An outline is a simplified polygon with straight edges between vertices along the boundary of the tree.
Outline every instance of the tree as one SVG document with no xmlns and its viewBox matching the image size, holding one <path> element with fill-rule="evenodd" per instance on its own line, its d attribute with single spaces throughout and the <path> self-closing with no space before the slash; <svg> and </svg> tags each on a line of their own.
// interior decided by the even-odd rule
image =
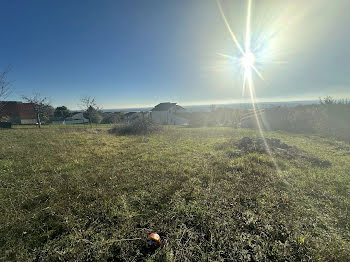
<svg viewBox="0 0 350 262">
<path fill-rule="evenodd" d="M 45 121 L 49 120 L 50 115 L 52 115 L 53 109 L 53 107 L 51 106 L 47 97 L 41 97 L 40 93 L 35 93 L 32 97 L 28 97 L 24 96 L 22 97 L 26 102 L 31 103 L 33 104 L 33 108 L 36 115 L 37 123 L 38 123 L 38 127 L 41 128 L 41 121 Z"/>
<path fill-rule="evenodd" d="M 10 69 L 8 66 L 4 71 L 0 73 L 0 100 L 1 100 L 5 98 L 9 95 L 10 91 L 10 85 L 11 83 L 7 80 L 7 76 L 10 70 Z"/>
<path fill-rule="evenodd" d="M 10 93 L 11 89 L 11 82 L 7 80 L 7 76 L 10 70 L 10 67 L 7 67 L 4 71 L 0 73 L 0 101 L 6 99 Z M 2 116 L 1 111 L 2 113 L 2 110 L 5 105 L 5 103 L 0 103 L 0 118 L 6 117 L 7 116 Z"/>
<path fill-rule="evenodd" d="M 70 110 L 65 106 L 59 106 L 61 107 L 57 107 L 54 112 L 54 118 L 58 120 L 63 120 L 68 117 L 72 116 L 72 114 Z"/>
<path fill-rule="evenodd" d="M 80 99 L 81 104 L 79 105 L 84 111 L 84 117 L 86 117 L 89 121 L 90 125 L 93 123 L 99 123 L 102 119 L 101 109 L 97 104 L 95 98 L 87 96 Z"/>
<path fill-rule="evenodd" d="M 93 107 L 91 105 L 85 113 L 84 116 L 88 119 L 90 123 L 94 123 L 96 124 L 100 123 L 103 117 L 102 116 L 101 112 L 97 109 L 96 109 Z"/>
<path fill-rule="evenodd" d="M 103 114 L 103 118 L 101 123 L 106 124 L 113 124 L 117 123 L 121 121 L 121 116 L 122 116 L 121 112 L 115 112 L 111 113 L 105 113 Z"/>
<path fill-rule="evenodd" d="M 320 104 L 325 105 L 335 104 L 338 102 L 331 96 L 327 96 L 324 98 L 320 98 Z"/>
</svg>

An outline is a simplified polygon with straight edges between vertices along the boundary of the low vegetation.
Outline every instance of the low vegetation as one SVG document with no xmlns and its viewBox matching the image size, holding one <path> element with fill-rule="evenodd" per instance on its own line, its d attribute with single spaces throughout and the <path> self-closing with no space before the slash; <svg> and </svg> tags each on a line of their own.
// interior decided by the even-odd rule
<svg viewBox="0 0 350 262">
<path fill-rule="evenodd" d="M 189 127 L 202 127 L 225 126 L 234 126 L 234 127 L 238 126 L 241 117 L 249 111 L 245 109 L 234 109 L 225 107 L 223 108 L 212 106 L 209 112 L 187 112 L 183 114 L 185 118 L 189 119 Z"/>
<path fill-rule="evenodd" d="M 327 137 L 331 137 L 348 142 L 350 142 L 350 102 L 347 100 L 336 100 L 331 97 L 327 97 L 320 100 L 320 104 L 289 107 L 278 107 L 265 110 L 265 113 L 262 118 L 262 125 L 267 130 L 280 130 L 297 133 L 310 134 L 318 134 Z M 252 127 L 256 128 L 256 122 L 254 118 L 252 118 L 243 125 L 246 127 Z"/>
<path fill-rule="evenodd" d="M 147 135 L 158 132 L 161 130 L 161 126 L 152 121 L 150 118 L 143 118 L 141 119 L 137 119 L 130 122 L 117 125 L 109 131 L 111 134 L 122 135 Z"/>
<path fill-rule="evenodd" d="M 257 114 L 260 118 L 261 126 L 264 130 L 273 131 L 284 131 L 303 134 L 317 134 L 326 137 L 330 137 L 348 142 L 350 142 L 350 101 L 345 99 L 341 100 L 334 99 L 330 96 L 320 99 L 319 103 L 307 105 L 299 105 L 290 107 L 284 106 L 273 107 L 260 110 L 257 108 Z M 189 127 L 201 127 L 224 126 L 252 128 L 257 129 L 256 119 L 251 108 L 234 109 L 227 107 L 218 107 L 212 106 L 210 112 L 189 112 L 184 114 L 189 121 Z"/>
<path fill-rule="evenodd" d="M 107 128 L 56 128 L 0 130 L 0 260 L 11 261 L 347 261 L 350 255 L 349 190 L 350 147 L 344 143 L 318 137 L 272 132 L 266 134 L 274 159 L 265 150 L 258 150 L 260 142 L 258 134 L 253 129 L 211 128 L 167 128 L 152 135 L 118 136 L 108 133 Z M 145 245 L 146 235 L 152 232 L 160 233 L 162 245 L 158 250 L 148 250 Z M 314 164 L 310 159 L 329 161 L 327 165 Z"/>
</svg>

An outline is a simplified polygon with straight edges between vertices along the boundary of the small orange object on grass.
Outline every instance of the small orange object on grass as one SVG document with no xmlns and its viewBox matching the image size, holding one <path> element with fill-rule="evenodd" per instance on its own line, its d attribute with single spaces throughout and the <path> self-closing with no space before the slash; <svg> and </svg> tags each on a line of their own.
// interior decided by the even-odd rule
<svg viewBox="0 0 350 262">
<path fill-rule="evenodd" d="M 150 248 L 158 248 L 161 244 L 161 240 L 160 236 L 156 233 L 152 233 L 148 235 L 147 242 L 147 246 Z"/>
</svg>

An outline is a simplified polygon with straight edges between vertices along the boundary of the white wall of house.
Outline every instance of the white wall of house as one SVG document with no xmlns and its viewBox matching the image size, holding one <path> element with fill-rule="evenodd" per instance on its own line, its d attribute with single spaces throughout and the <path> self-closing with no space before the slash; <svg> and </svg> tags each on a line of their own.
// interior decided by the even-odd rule
<svg viewBox="0 0 350 262">
<path fill-rule="evenodd" d="M 66 119 L 59 121 L 54 121 L 51 123 L 56 124 L 80 124 L 89 123 L 89 120 L 84 117 L 83 114 L 84 113 L 79 113 L 77 114 L 76 114 L 71 117 L 67 117 Z"/>
<path fill-rule="evenodd" d="M 189 121 L 186 119 L 179 116 L 176 116 L 175 114 L 174 119 L 174 125 L 188 125 Z"/>
<path fill-rule="evenodd" d="M 21 124 L 36 124 L 37 122 L 37 120 L 35 119 L 22 119 L 20 120 Z"/>
<path fill-rule="evenodd" d="M 160 124 L 168 124 L 168 118 L 169 112 L 167 111 L 152 111 L 151 113 L 151 117 L 154 122 Z"/>
<path fill-rule="evenodd" d="M 176 106 L 170 108 L 166 111 L 152 111 L 151 113 L 151 117 L 153 121 L 159 124 L 166 125 L 186 125 L 188 122 L 188 120 L 177 115 L 176 114 L 176 113 L 181 112 L 185 112 L 185 110 Z"/>
</svg>

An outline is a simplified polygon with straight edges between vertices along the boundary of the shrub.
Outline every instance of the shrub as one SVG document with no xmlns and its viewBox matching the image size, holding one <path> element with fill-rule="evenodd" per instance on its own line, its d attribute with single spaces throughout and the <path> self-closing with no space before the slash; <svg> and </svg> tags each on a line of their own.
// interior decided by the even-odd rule
<svg viewBox="0 0 350 262">
<path fill-rule="evenodd" d="M 193 112 L 190 116 L 189 123 L 188 127 L 192 127 L 190 128 L 196 127 L 200 127 L 207 126 L 208 122 L 208 118 L 207 113 L 201 112 Z"/>
<path fill-rule="evenodd" d="M 103 114 L 103 118 L 101 122 L 103 124 L 115 124 L 120 122 L 121 120 L 121 116 L 119 112 L 114 112 L 116 113 L 105 113 Z"/>
<path fill-rule="evenodd" d="M 245 112 L 238 109 L 224 108 L 214 108 L 216 109 L 212 109 L 212 111 L 208 112 L 193 112 L 188 115 L 189 123 L 188 127 L 192 127 L 215 126 L 237 126 L 240 120 L 240 119 Z"/>
<path fill-rule="evenodd" d="M 161 126 L 155 123 L 150 119 L 148 118 L 144 118 L 146 119 L 139 119 L 127 124 L 119 125 L 116 126 L 110 130 L 109 131 L 110 133 L 118 135 L 146 135 L 157 132 L 161 130 Z"/>
<path fill-rule="evenodd" d="M 279 107 L 266 109 L 263 115 L 259 116 L 261 123 L 261 127 L 268 130 L 281 130 L 290 132 L 312 134 L 318 134 L 323 136 L 330 137 L 345 141 L 350 142 L 350 102 L 347 100 L 335 100 L 331 97 L 327 97 L 320 100 L 320 104 L 308 105 L 301 105 L 293 107 Z M 241 119 L 241 126 L 249 128 L 257 128 L 255 117 L 251 117 L 243 122 Z"/>
</svg>

